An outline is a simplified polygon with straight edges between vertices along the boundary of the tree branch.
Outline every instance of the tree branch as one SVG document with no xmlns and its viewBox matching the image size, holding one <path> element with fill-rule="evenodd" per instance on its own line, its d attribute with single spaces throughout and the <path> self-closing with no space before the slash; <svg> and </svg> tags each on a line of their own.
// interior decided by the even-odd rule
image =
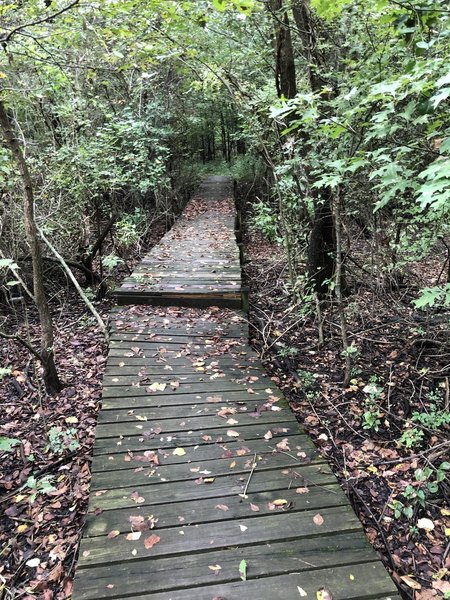
<svg viewBox="0 0 450 600">
<path fill-rule="evenodd" d="M 12 30 L 4 37 L 0 39 L 0 43 L 5 44 L 9 42 L 13 35 L 19 32 L 24 29 L 47 22 L 51 21 L 58 16 L 69 10 L 79 3 L 79 0 L 74 0 L 72 3 L 56 12 L 52 14 L 32 22 L 17 26 L 17 27 Z"/>
<path fill-rule="evenodd" d="M 42 358 L 38 351 L 33 348 L 27 341 L 18 335 L 10 335 L 0 330 L 0 338 L 14 341 L 20 344 L 26 348 L 32 355 L 40 361 L 42 361 Z"/>
</svg>

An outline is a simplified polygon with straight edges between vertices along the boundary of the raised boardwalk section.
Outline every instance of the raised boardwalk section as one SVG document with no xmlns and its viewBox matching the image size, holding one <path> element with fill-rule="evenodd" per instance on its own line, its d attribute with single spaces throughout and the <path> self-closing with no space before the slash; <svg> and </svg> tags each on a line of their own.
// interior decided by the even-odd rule
<svg viewBox="0 0 450 600">
<path fill-rule="evenodd" d="M 129 278 L 125 279 L 120 289 L 115 292 L 119 304 L 138 304 L 200 306 L 224 306 L 234 308 L 241 308 L 241 283 L 240 256 L 235 237 L 236 212 L 233 200 L 233 184 L 230 179 L 221 177 L 210 177 L 202 183 L 196 195 L 192 198 L 179 221 L 145 257 Z"/>
<path fill-rule="evenodd" d="M 92 489 L 73 594 L 73 600 L 121 599 L 176 600 L 298 600 L 302 598 L 317 600 L 317 591 L 325 587 L 335 600 L 399 600 L 391 579 L 366 539 L 359 522 L 331 470 L 297 422 L 287 404 L 248 344 L 248 327 L 243 311 L 217 307 L 219 300 L 230 307 L 240 305 L 240 277 L 237 248 L 234 239 L 234 218 L 230 182 L 216 177 L 203 186 L 194 201 L 203 208 L 187 217 L 145 259 L 138 288 L 125 287 L 119 301 L 133 304 L 113 310 L 110 347 L 92 466 Z M 147 292 L 153 305 L 158 297 L 170 306 L 144 306 Z M 204 308 L 189 308 L 184 305 L 194 303 L 194 296 Z M 184 251 L 171 251 L 170 238 Z M 176 291 L 178 273 L 183 290 Z"/>
</svg>

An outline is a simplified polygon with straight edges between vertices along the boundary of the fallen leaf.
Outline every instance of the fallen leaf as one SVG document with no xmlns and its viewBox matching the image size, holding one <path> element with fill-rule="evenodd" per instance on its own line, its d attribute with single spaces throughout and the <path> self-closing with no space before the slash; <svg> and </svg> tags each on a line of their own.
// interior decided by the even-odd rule
<svg viewBox="0 0 450 600">
<path fill-rule="evenodd" d="M 77 417 L 73 416 L 68 416 L 70 417 L 65 418 L 65 422 L 68 424 L 77 424 L 79 421 Z"/>
<path fill-rule="evenodd" d="M 279 450 L 284 451 L 290 451 L 290 448 L 288 444 L 288 438 L 283 438 L 282 441 L 276 444 L 276 448 Z"/>
<path fill-rule="evenodd" d="M 237 431 L 233 430 L 228 430 L 227 432 L 227 436 L 232 437 L 239 437 L 239 433 Z"/>
<path fill-rule="evenodd" d="M 160 542 L 160 537 L 154 534 L 152 534 L 152 535 L 145 539 L 144 541 L 144 545 L 146 549 L 150 549 L 156 544 Z"/>
<path fill-rule="evenodd" d="M 120 531 L 118 530 L 113 530 L 109 532 L 107 536 L 108 539 L 113 539 L 120 535 Z"/>
<path fill-rule="evenodd" d="M 221 510 L 225 512 L 229 510 L 229 507 L 226 505 L 222 504 L 218 504 L 214 506 L 216 507 L 214 508 Z"/>
<path fill-rule="evenodd" d="M 427 518 L 422 518 L 417 521 L 417 526 L 419 529 L 423 529 L 427 531 L 432 531 L 435 527 L 434 522 Z"/>
<path fill-rule="evenodd" d="M 37 567 L 40 565 L 40 559 L 36 557 L 37 558 L 32 558 L 25 562 L 27 563 L 25 563 L 28 567 L 32 568 Z"/>
<path fill-rule="evenodd" d="M 272 501 L 272 505 L 273 504 L 278 507 L 278 506 L 282 506 L 288 504 L 288 501 L 285 499 L 276 499 Z"/>
<path fill-rule="evenodd" d="M 256 505 L 252 503 L 250 503 L 250 507 L 253 512 L 259 512 L 260 510 L 259 506 Z"/>
<path fill-rule="evenodd" d="M 220 565 L 216 564 L 217 565 L 209 565 L 208 568 L 213 571 L 216 572 L 220 570 L 221 570 L 222 567 Z"/>
<path fill-rule="evenodd" d="M 241 532 L 245 532 L 248 528 L 247 526 L 240 524 L 239 523 L 239 527 L 241 531 Z"/>
<path fill-rule="evenodd" d="M 126 539 L 129 541 L 136 541 L 140 538 L 142 534 L 141 531 L 135 531 L 130 533 L 126 536 Z"/>
<path fill-rule="evenodd" d="M 419 583 L 411 577 L 407 575 L 402 575 L 404 576 L 400 576 L 400 579 L 409 587 L 415 590 L 420 590 L 421 588 L 421 584 Z"/>
<path fill-rule="evenodd" d="M 135 502 L 138 504 L 142 503 L 146 500 L 136 491 L 135 491 L 131 494 L 130 498 Z"/>
<path fill-rule="evenodd" d="M 145 389 L 149 392 L 164 391 L 167 385 L 168 384 L 164 383 L 154 382 L 149 386 Z"/>
<path fill-rule="evenodd" d="M 240 577 L 242 581 L 246 581 L 247 577 L 247 563 L 244 559 L 240 561 L 239 567 L 239 571 Z"/>
<path fill-rule="evenodd" d="M 186 452 L 183 448 L 179 447 L 180 448 L 175 448 L 172 454 L 176 456 L 180 456 L 180 457 L 185 455 L 186 453 Z"/>
<path fill-rule="evenodd" d="M 333 597 L 330 591 L 326 588 L 321 588 L 316 592 L 317 600 L 333 600 Z"/>
<path fill-rule="evenodd" d="M 322 516 L 318 513 L 313 518 L 313 522 L 317 525 L 319 526 L 323 524 L 324 522 L 324 520 Z"/>
<path fill-rule="evenodd" d="M 217 403 L 222 402 L 222 397 L 220 396 L 208 396 L 206 399 L 208 403 Z"/>
<path fill-rule="evenodd" d="M 271 431 L 270 430 L 268 431 L 264 434 L 264 439 L 269 440 L 273 438 L 273 435 Z"/>
</svg>

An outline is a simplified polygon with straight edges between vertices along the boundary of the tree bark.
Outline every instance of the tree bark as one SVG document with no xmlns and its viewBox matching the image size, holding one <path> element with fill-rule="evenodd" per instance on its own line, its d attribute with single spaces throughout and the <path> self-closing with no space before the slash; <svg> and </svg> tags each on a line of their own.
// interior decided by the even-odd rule
<svg viewBox="0 0 450 600">
<path fill-rule="evenodd" d="M 290 27 L 288 15 L 286 11 L 282 12 L 283 8 L 283 0 L 269 0 L 268 7 L 274 18 L 275 31 L 274 40 L 274 44 L 276 59 L 276 84 L 278 96 L 288 99 L 294 98 L 297 94 L 296 81 L 296 74 L 294 57 Z"/>
<path fill-rule="evenodd" d="M 0 98 L 0 126 L 6 143 L 13 156 L 19 171 L 23 187 L 23 209 L 25 230 L 32 257 L 33 283 L 34 296 L 39 316 L 41 328 L 41 340 L 40 359 L 43 367 L 45 388 L 50 395 L 59 392 L 63 386 L 58 375 L 54 360 L 54 339 L 53 326 L 48 303 L 44 288 L 43 277 L 43 264 L 41 247 L 35 221 L 34 208 L 34 199 L 32 181 L 21 147 L 14 133 L 9 116 L 2 100 Z"/>
<path fill-rule="evenodd" d="M 335 268 L 336 242 L 335 238 L 332 211 L 332 191 L 328 189 L 323 191 L 313 190 L 314 208 L 314 222 L 309 241 L 308 258 L 308 274 L 313 288 L 321 299 L 326 293 L 328 288 L 328 281 L 334 276 Z M 301 39 L 306 61 L 306 67 L 312 92 L 319 92 L 324 84 L 319 71 L 323 61 L 323 57 L 319 53 L 317 42 L 317 38 L 312 20 L 310 8 L 307 0 L 293 0 L 292 8 L 294 20 Z M 308 173 L 308 167 L 304 168 Z"/>
<path fill-rule="evenodd" d="M 335 269 L 335 254 L 336 248 L 333 219 L 330 202 L 332 198 L 324 193 L 321 198 L 315 198 L 315 206 L 314 221 L 309 240 L 307 269 L 311 286 L 321 299 L 326 293 L 328 288 L 329 282 L 333 277 Z"/>
</svg>

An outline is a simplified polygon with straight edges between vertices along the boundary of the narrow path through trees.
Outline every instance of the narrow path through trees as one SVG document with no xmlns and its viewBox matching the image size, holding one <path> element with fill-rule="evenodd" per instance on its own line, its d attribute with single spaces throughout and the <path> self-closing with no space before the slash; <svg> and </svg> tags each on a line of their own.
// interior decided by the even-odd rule
<svg viewBox="0 0 450 600">
<path fill-rule="evenodd" d="M 73 599 L 80 600 L 111 598 L 193 599 L 232 598 L 260 599 L 314 597 L 324 587 L 335 600 L 397 598 L 394 585 L 365 537 L 360 524 L 328 465 L 298 424 L 287 403 L 268 376 L 248 342 L 248 327 L 244 312 L 236 307 L 241 291 L 238 253 L 234 233 L 235 214 L 229 178 L 209 178 L 188 205 L 181 221 L 144 260 L 140 267 L 118 292 L 119 301 L 131 305 L 113 310 L 110 348 L 92 467 L 93 475 L 89 512 L 81 546 Z"/>
</svg>

